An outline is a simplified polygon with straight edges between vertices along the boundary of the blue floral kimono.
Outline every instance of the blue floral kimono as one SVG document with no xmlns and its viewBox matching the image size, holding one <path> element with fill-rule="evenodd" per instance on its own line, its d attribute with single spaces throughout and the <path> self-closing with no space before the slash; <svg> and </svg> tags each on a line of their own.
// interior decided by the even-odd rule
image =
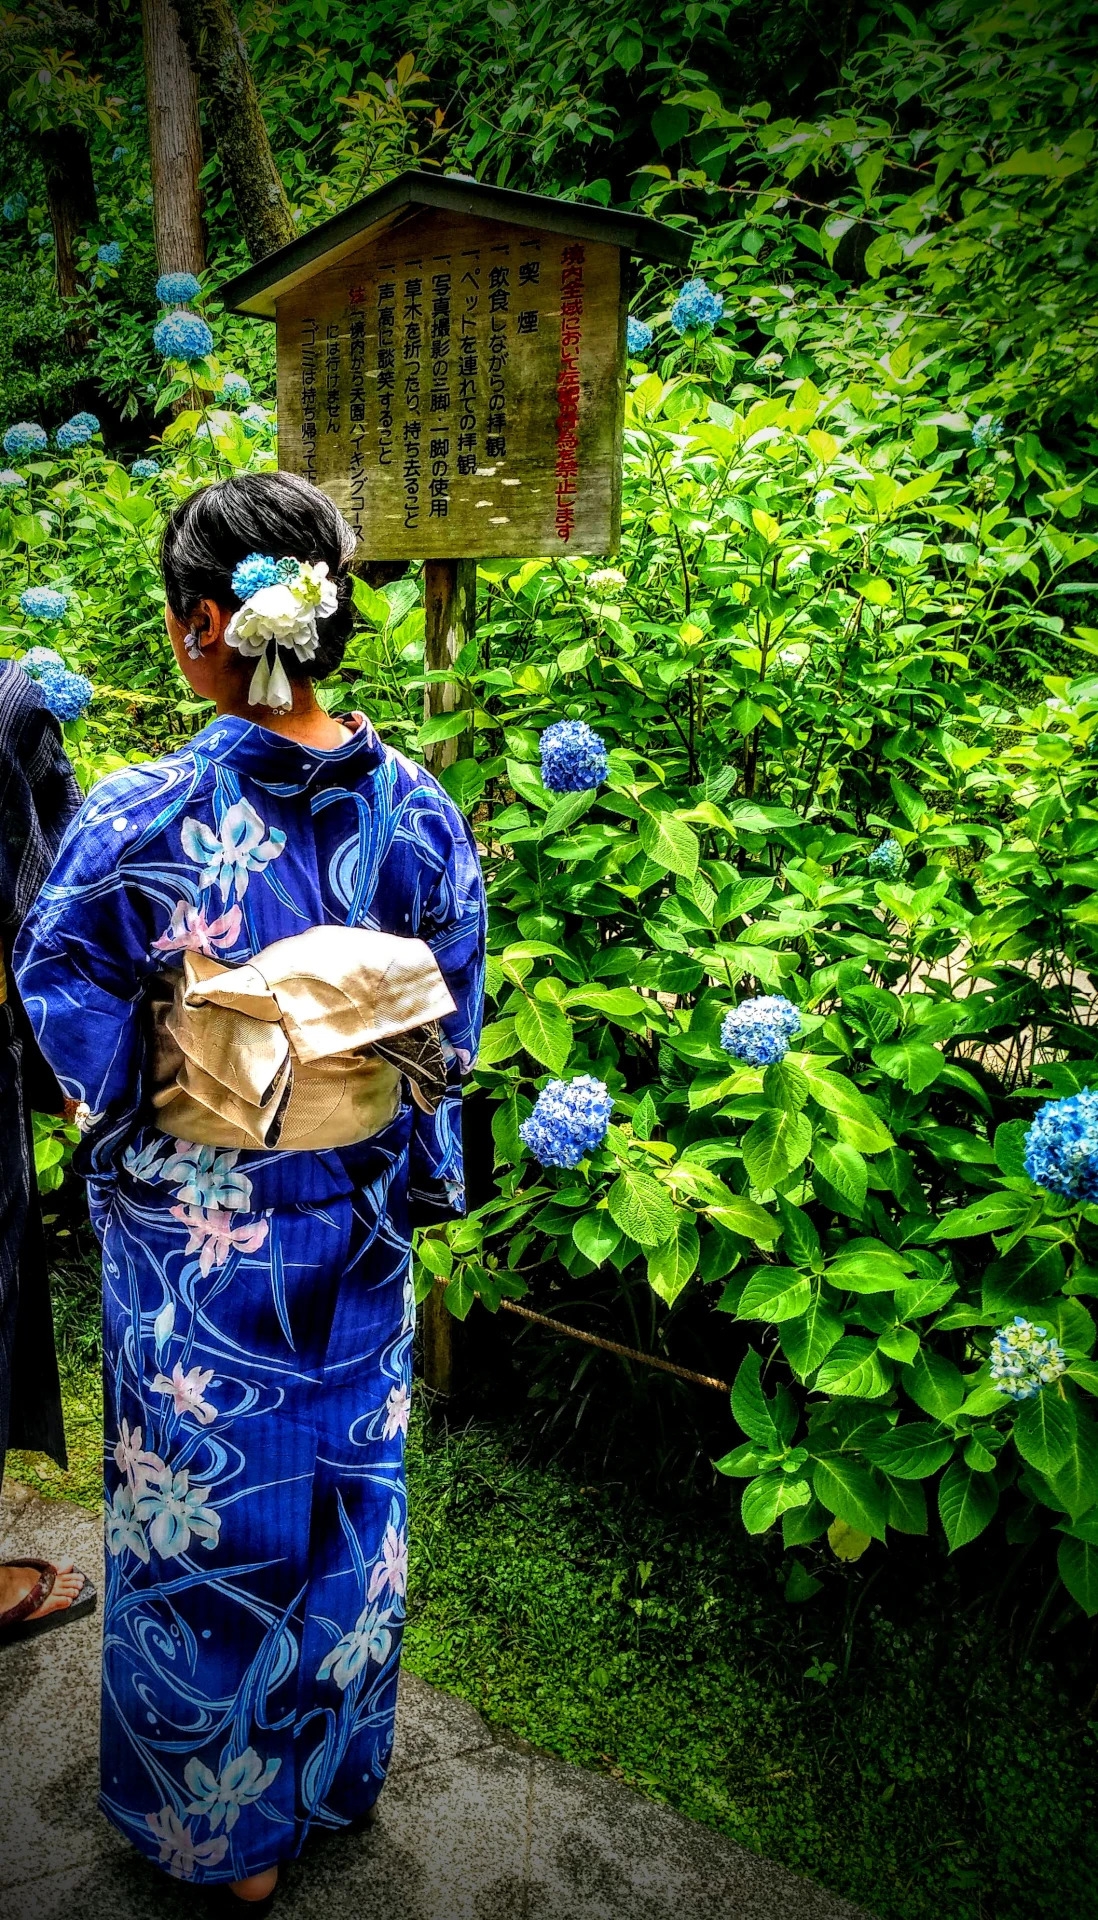
<svg viewBox="0 0 1098 1920">
<path fill-rule="evenodd" d="M 20 989 L 42 1046 L 67 1093 L 87 1106 L 80 1156 L 103 1249 L 107 1539 L 101 1800 L 105 1812 L 139 1849 L 180 1879 L 239 1880 L 296 1855 L 311 1828 L 337 1828 L 366 1812 L 380 1791 L 390 1755 L 407 1570 L 405 1466 L 414 1306 L 410 1277 L 410 1222 L 463 1210 L 459 1080 L 475 1057 L 482 1006 L 485 897 L 469 827 L 435 780 L 380 743 L 367 722 L 340 749 L 320 753 L 234 717 L 215 720 L 183 751 L 103 780 L 80 810 L 18 944 Z M 451 1085 L 434 1115 L 405 1103 L 392 1123 L 361 1145 L 322 1152 L 231 1151 L 169 1138 L 148 1123 L 147 985 L 189 950 L 237 965 L 270 943 L 318 924 L 343 924 L 422 938 L 430 945 L 457 1009 L 441 1023 Z"/>
</svg>

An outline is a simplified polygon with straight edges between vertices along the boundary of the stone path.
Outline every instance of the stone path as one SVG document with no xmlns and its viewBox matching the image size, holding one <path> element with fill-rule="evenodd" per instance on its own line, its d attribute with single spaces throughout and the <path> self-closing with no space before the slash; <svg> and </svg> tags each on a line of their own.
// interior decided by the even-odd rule
<svg viewBox="0 0 1098 1920">
<path fill-rule="evenodd" d="M 402 1678 L 395 1759 L 374 1827 L 361 1836 L 321 1836 L 286 1873 L 277 1904 L 278 1920 L 357 1920 L 376 1914 L 387 1920 L 712 1920 L 869 1920 L 851 1905 L 605 1777 L 580 1770 L 490 1729 L 470 1706 L 407 1674 Z M 100 1616 L 39 1639 L 0 1652 L 0 1920 L 200 1920 L 212 1908 L 200 1891 L 172 1881 L 140 1859 L 96 1810 L 97 1675 Z M 73 1555 L 96 1578 L 101 1556 L 99 1525 L 87 1511 L 8 1484 L 0 1501 L 2 1554 Z"/>
</svg>

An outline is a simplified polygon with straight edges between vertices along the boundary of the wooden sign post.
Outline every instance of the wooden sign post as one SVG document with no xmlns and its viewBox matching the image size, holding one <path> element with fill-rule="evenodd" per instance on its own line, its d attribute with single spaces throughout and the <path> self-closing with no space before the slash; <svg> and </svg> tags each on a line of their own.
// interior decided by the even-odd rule
<svg viewBox="0 0 1098 1920">
<path fill-rule="evenodd" d="M 688 236 L 640 215 L 484 186 L 461 177 L 407 172 L 312 232 L 269 256 L 220 290 L 227 308 L 274 320 L 277 331 L 279 464 L 328 492 L 359 536 L 360 563 L 413 559 L 425 561 L 425 670 L 450 668 L 474 630 L 477 559 L 578 554 L 611 556 L 619 541 L 629 262 L 634 255 L 684 268 L 691 252 Z M 451 1318 L 434 1294 L 424 1310 L 428 1379 L 449 1390 Z M 424 717 L 453 710 L 464 697 L 457 684 L 427 681 Z M 437 774 L 460 755 L 457 739 L 426 748 L 427 765 Z"/>
</svg>

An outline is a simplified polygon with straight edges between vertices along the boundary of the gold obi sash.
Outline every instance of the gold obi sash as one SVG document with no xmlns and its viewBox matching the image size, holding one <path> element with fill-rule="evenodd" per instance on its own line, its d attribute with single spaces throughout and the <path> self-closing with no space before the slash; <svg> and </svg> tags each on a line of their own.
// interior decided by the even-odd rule
<svg viewBox="0 0 1098 1920">
<path fill-rule="evenodd" d="M 229 966 L 201 953 L 185 952 L 180 975 L 160 975 L 152 993 L 152 1100 L 157 1128 L 191 1142 L 219 1147 L 316 1151 L 358 1143 L 384 1128 L 400 1110 L 402 1077 L 407 1075 L 419 1104 L 433 1110 L 447 1083 L 437 1020 L 456 1009 L 432 953 L 422 940 L 343 926 L 317 926 L 268 946 L 243 965 Z"/>
</svg>

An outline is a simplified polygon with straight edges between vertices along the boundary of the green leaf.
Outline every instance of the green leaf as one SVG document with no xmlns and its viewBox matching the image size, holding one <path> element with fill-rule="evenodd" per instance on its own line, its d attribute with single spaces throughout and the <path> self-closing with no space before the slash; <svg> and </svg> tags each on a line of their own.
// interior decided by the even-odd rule
<svg viewBox="0 0 1098 1920">
<path fill-rule="evenodd" d="M 844 1335 L 821 1365 L 814 1384 L 815 1390 L 839 1396 L 866 1399 L 877 1398 L 888 1392 L 891 1385 L 891 1373 L 879 1355 L 873 1342 L 857 1335 Z"/>
<path fill-rule="evenodd" d="M 1025 1175 L 1024 1159 L 1026 1134 L 1030 1123 L 1024 1120 L 1016 1120 L 1001 1124 L 995 1131 L 993 1146 L 996 1166 L 1002 1175 L 1012 1177 L 1021 1177 Z"/>
<path fill-rule="evenodd" d="M 512 1018 L 492 1023 L 483 1029 L 477 1060 L 478 1067 L 493 1067 L 519 1051 L 521 1043 L 517 1032 L 516 1023 Z"/>
<path fill-rule="evenodd" d="M 822 1590 L 823 1583 L 808 1572 L 799 1561 L 794 1560 L 787 1574 L 783 1590 L 786 1603 L 793 1605 L 802 1604 Z"/>
<path fill-rule="evenodd" d="M 668 1241 L 648 1256 L 647 1275 L 650 1286 L 668 1305 L 672 1305 L 699 1266 L 700 1238 L 696 1220 L 686 1209 L 679 1209 L 676 1216 L 674 1233 Z"/>
<path fill-rule="evenodd" d="M 755 1319 L 773 1322 L 782 1322 L 804 1315 L 811 1298 L 811 1283 L 798 1269 L 770 1266 L 756 1268 L 749 1277 L 739 1300 L 738 1317 L 742 1319 Z"/>
<path fill-rule="evenodd" d="M 820 1503 L 813 1497 L 807 1506 L 787 1510 L 782 1517 L 782 1530 L 783 1544 L 786 1549 L 799 1545 L 810 1544 L 827 1531 L 828 1517 Z"/>
<path fill-rule="evenodd" d="M 992 1478 L 985 1474 L 973 1474 L 959 1461 L 954 1461 L 947 1469 L 939 1484 L 938 1495 L 939 1514 L 950 1551 L 955 1551 L 974 1540 L 989 1524 L 996 1510 L 998 1498 Z"/>
<path fill-rule="evenodd" d="M 813 1150 L 813 1162 L 815 1171 L 843 1204 L 844 1209 L 857 1218 L 861 1218 L 866 1198 L 868 1174 L 864 1158 L 856 1148 L 844 1142 L 834 1142 L 817 1135 Z"/>
<path fill-rule="evenodd" d="M 856 1247 L 840 1253 L 827 1269 L 827 1281 L 838 1288 L 861 1294 L 889 1292 L 905 1283 L 909 1263 L 900 1255 L 893 1255 L 891 1250 L 882 1244 L 875 1247 Z"/>
<path fill-rule="evenodd" d="M 758 1245 L 772 1245 L 779 1237 L 781 1230 L 780 1223 L 760 1205 L 741 1195 L 732 1195 L 718 1206 L 706 1207 L 709 1218 L 727 1232 L 749 1239 Z"/>
<path fill-rule="evenodd" d="M 881 1353 L 890 1359 L 906 1364 L 911 1362 L 920 1348 L 920 1336 L 914 1329 L 896 1325 L 885 1330 L 878 1338 L 878 1347 Z"/>
<path fill-rule="evenodd" d="M 776 1202 L 782 1225 L 782 1242 L 786 1253 L 795 1263 L 815 1270 L 821 1262 L 821 1252 L 819 1236 L 813 1221 L 805 1211 L 791 1202 L 783 1195 L 779 1194 Z"/>
<path fill-rule="evenodd" d="M 779 1471 L 754 1479 L 744 1489 L 741 1501 L 741 1517 L 747 1533 L 756 1534 L 766 1531 L 785 1510 L 807 1506 L 811 1499 L 811 1490 L 808 1481 Z"/>
<path fill-rule="evenodd" d="M 1098 1612 L 1098 1547 L 1078 1539 L 1064 1538 L 1060 1544 L 1057 1555 L 1057 1567 L 1067 1591 L 1089 1617 L 1093 1618 Z"/>
<path fill-rule="evenodd" d="M 1098 1503 L 1098 1430 L 1087 1414 L 1077 1407 L 1075 1411 L 1075 1428 L 1071 1450 L 1063 1464 L 1054 1474 L 1046 1476 L 1054 1493 L 1072 1519 L 1077 1519 Z"/>
<path fill-rule="evenodd" d="M 449 1279 L 453 1268 L 453 1253 L 448 1243 L 430 1233 L 422 1233 L 417 1236 L 415 1248 L 416 1254 L 423 1266 L 431 1275 Z"/>
<path fill-rule="evenodd" d="M 928 1531 L 928 1517 L 925 1490 L 921 1484 L 885 1476 L 888 1480 L 888 1525 L 896 1531 L 912 1535 L 926 1535 Z"/>
<path fill-rule="evenodd" d="M 825 1069 L 813 1056 L 799 1054 L 798 1063 L 809 1079 L 811 1097 L 826 1111 L 836 1116 L 843 1139 L 863 1152 L 872 1153 L 881 1151 L 894 1144 L 892 1135 L 877 1115 L 864 1095 L 846 1079 Z"/>
<path fill-rule="evenodd" d="M 522 1159 L 524 1149 L 519 1129 L 532 1110 L 532 1103 L 525 1095 L 517 1093 L 511 1095 L 496 1106 L 492 1118 L 492 1133 L 499 1159 L 512 1166 Z"/>
<path fill-rule="evenodd" d="M 827 1306 L 817 1292 L 802 1316 L 782 1322 L 779 1338 L 782 1350 L 794 1374 L 803 1381 L 820 1365 L 843 1335 L 845 1328 L 843 1320 Z"/>
<path fill-rule="evenodd" d="M 445 1287 L 444 1294 L 445 1306 L 452 1316 L 461 1321 L 466 1319 L 476 1297 L 476 1291 L 472 1274 L 468 1266 L 462 1266 Z"/>
<path fill-rule="evenodd" d="M 515 1026 L 518 1038 L 525 1049 L 534 1059 L 558 1074 L 564 1069 L 571 1051 L 573 1028 L 566 1014 L 551 1001 L 530 995 L 522 998 L 515 1015 Z"/>
<path fill-rule="evenodd" d="M 928 1422 L 909 1422 L 891 1429 L 868 1443 L 864 1450 L 867 1458 L 891 1476 L 904 1480 L 920 1480 L 936 1473 L 952 1457 L 953 1441 Z"/>
<path fill-rule="evenodd" d="M 915 1093 L 921 1092 L 937 1078 L 945 1064 L 944 1057 L 938 1049 L 918 1039 L 904 1039 L 899 1042 L 873 1047 L 871 1057 L 875 1065 L 892 1078 L 900 1080 L 904 1086 Z"/>
<path fill-rule="evenodd" d="M 958 1368 L 947 1358 L 924 1348 L 912 1363 L 902 1369 L 902 1383 L 911 1399 L 924 1411 L 936 1419 L 945 1420 L 961 1406 L 965 1393 L 964 1380 Z"/>
<path fill-rule="evenodd" d="M 650 1175 L 626 1166 L 611 1187 L 607 1197 L 610 1214 L 625 1234 L 644 1249 L 656 1248 L 670 1239 L 675 1230 L 675 1210 L 673 1202 L 663 1186 Z"/>
<path fill-rule="evenodd" d="M 639 823 L 639 836 L 641 845 L 649 860 L 664 870 L 690 878 L 697 872 L 700 848 L 697 835 L 687 823 L 666 812 L 654 813 L 642 812 Z"/>
<path fill-rule="evenodd" d="M 1027 1463 L 1046 1475 L 1053 1476 L 1066 1464 L 1076 1444 L 1076 1418 L 1074 1406 L 1052 1388 L 1044 1388 L 1035 1397 L 1021 1404 L 1014 1426 L 1014 1439 L 1018 1452 Z"/>
<path fill-rule="evenodd" d="M 851 1528 L 883 1542 L 887 1521 L 887 1494 L 871 1470 L 843 1456 L 833 1456 L 816 1462 L 812 1477 L 813 1488 L 822 1505 Z"/>
<path fill-rule="evenodd" d="M 806 1103 L 809 1092 L 808 1080 L 791 1057 L 767 1067 L 763 1077 L 763 1096 L 769 1106 L 793 1114 L 798 1114 Z"/>
<path fill-rule="evenodd" d="M 422 724 L 419 731 L 419 738 L 421 746 L 443 742 L 457 737 L 469 727 L 473 716 L 471 708 L 463 708 L 452 712 L 435 715 Z"/>
<path fill-rule="evenodd" d="M 463 811 L 467 811 L 474 806 L 479 799 L 485 787 L 485 775 L 482 766 L 474 759 L 463 757 L 442 770 L 438 777 L 445 790 Z"/>
<path fill-rule="evenodd" d="M 806 1159 L 812 1143 L 812 1127 L 806 1116 L 798 1112 L 768 1108 L 761 1113 L 745 1135 L 742 1143 L 744 1161 L 751 1183 L 760 1191 L 772 1190 Z"/>
<path fill-rule="evenodd" d="M 590 1211 L 582 1213 L 574 1220 L 571 1231 L 574 1243 L 595 1268 L 602 1266 L 611 1256 L 621 1242 L 621 1232 L 604 1208 L 594 1208 Z"/>
<path fill-rule="evenodd" d="M 932 1241 L 974 1237 L 987 1233 L 1007 1231 L 1019 1225 L 1032 1210 L 1033 1203 L 1028 1196 L 1004 1191 L 988 1194 L 962 1208 L 949 1211 L 931 1230 L 929 1237 Z"/>
<path fill-rule="evenodd" d="M 752 1442 L 769 1453 L 778 1453 L 782 1445 L 782 1439 L 761 1385 L 761 1356 L 753 1349 L 748 1349 L 738 1369 L 731 1393 L 731 1410 L 736 1423 Z"/>
</svg>

